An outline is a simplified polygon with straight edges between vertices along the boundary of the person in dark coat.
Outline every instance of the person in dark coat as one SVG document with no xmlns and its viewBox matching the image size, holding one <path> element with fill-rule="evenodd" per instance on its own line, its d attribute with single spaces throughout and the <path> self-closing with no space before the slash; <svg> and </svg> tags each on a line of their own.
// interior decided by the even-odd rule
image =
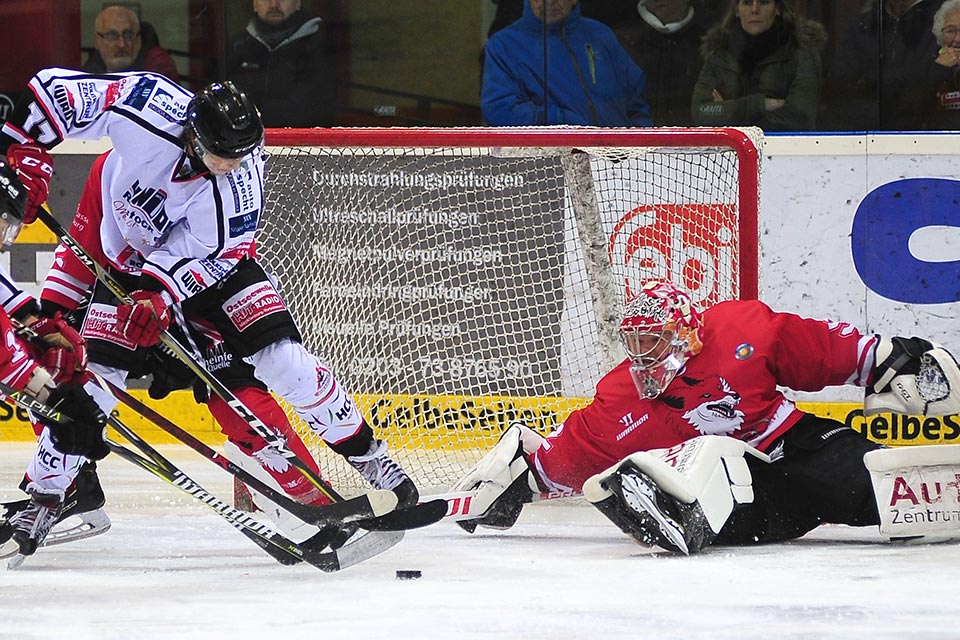
<svg viewBox="0 0 960 640">
<path fill-rule="evenodd" d="M 325 39 L 320 18 L 310 16 L 302 9 L 300 0 L 253 0 L 254 15 L 243 33 L 232 42 L 228 58 L 227 77 L 246 93 L 260 109 L 264 125 L 270 127 L 305 127 L 332 126 L 335 117 L 337 86 L 335 56 Z"/>
<path fill-rule="evenodd" d="M 841 44 L 835 55 L 828 79 L 829 127 L 840 130 L 914 130 L 922 128 L 927 108 L 921 98 L 927 83 L 924 71 L 938 55 L 939 46 L 932 31 L 933 17 L 943 0 L 867 0 L 859 14 L 853 17 L 846 27 Z"/>
<path fill-rule="evenodd" d="M 814 129 L 819 103 L 822 80 L 822 54 L 827 38 L 825 29 L 817 22 L 799 17 L 787 0 L 734 0 L 725 17 L 707 33 L 701 49 L 704 63 L 693 93 L 691 108 L 694 122 L 700 126 L 757 126 L 767 131 L 798 131 Z"/>
<path fill-rule="evenodd" d="M 619 22 L 613 29 L 621 44 L 634 61 L 646 73 L 647 85 L 645 96 L 651 110 L 651 116 L 656 126 L 693 126 L 690 110 L 690 101 L 701 65 L 699 50 L 702 39 L 713 21 L 700 0 L 639 0 L 630 19 Z"/>
</svg>

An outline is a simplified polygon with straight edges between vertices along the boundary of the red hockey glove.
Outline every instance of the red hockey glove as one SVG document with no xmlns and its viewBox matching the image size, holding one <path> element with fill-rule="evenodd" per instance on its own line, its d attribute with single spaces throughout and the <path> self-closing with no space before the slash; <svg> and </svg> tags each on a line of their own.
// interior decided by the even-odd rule
<svg viewBox="0 0 960 640">
<path fill-rule="evenodd" d="M 49 153 L 41 146 L 34 144 L 12 144 L 7 151 L 7 158 L 10 165 L 16 172 L 28 193 L 28 198 L 22 222 L 27 225 L 36 220 L 38 210 L 47 199 L 49 194 L 49 185 L 53 172 L 53 160 Z"/>
<path fill-rule="evenodd" d="M 25 325 L 47 344 L 49 348 L 43 349 L 34 342 L 29 342 L 31 355 L 37 362 L 52 375 L 57 384 L 74 381 L 76 377 L 81 376 L 87 365 L 87 344 L 85 339 L 61 317 L 60 311 L 52 317 L 40 317 Z"/>
<path fill-rule="evenodd" d="M 143 290 L 136 290 L 130 294 L 134 304 L 122 303 L 117 308 L 117 324 L 118 330 L 141 347 L 153 346 L 159 342 L 160 334 L 170 326 L 171 320 L 170 312 L 160 293 Z"/>
</svg>

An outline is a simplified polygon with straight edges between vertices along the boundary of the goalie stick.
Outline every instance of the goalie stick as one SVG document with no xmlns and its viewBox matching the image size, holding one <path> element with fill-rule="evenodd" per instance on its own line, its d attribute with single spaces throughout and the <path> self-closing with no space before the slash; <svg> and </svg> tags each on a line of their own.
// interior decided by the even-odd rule
<svg viewBox="0 0 960 640">
<path fill-rule="evenodd" d="M 381 553 L 395 545 L 403 538 L 403 532 L 368 532 L 352 538 L 340 548 L 326 552 L 318 550 L 326 546 L 326 541 L 319 543 L 312 539 L 301 543 L 295 543 L 249 515 L 236 509 L 208 492 L 152 447 L 116 417 L 109 415 L 107 423 L 131 443 L 142 451 L 142 455 L 106 438 L 106 443 L 112 452 L 173 485 L 207 505 L 243 534 L 282 564 L 288 565 L 306 562 L 326 572 L 333 572 L 352 566 Z M 27 394 L 0 382 L 0 392 L 25 409 L 52 421 L 69 424 L 69 417 Z M 8 568 L 16 568 L 23 562 L 24 556 L 17 554 L 9 561 Z M 317 537 L 326 537 L 326 532 L 321 532 Z"/>
<path fill-rule="evenodd" d="M 334 502 L 342 500 L 341 496 L 321 478 L 315 474 L 309 466 L 287 447 L 284 439 L 270 429 L 220 381 L 207 370 L 194 354 L 180 344 L 178 340 L 167 330 L 161 333 L 161 343 L 231 407 L 252 429 L 272 446 L 313 485 Z M 108 270 L 98 263 L 82 245 L 76 241 L 54 217 L 48 206 L 45 202 L 38 211 L 38 218 L 121 302 L 128 304 L 134 302 L 125 289 Z"/>
<path fill-rule="evenodd" d="M 423 527 L 443 519 L 447 505 L 441 500 L 433 500 L 407 509 L 385 512 L 381 509 L 379 513 L 372 506 L 368 509 L 361 509 L 361 499 L 372 495 L 387 494 L 395 499 L 393 491 L 373 491 L 367 494 L 320 507 L 299 503 L 273 488 L 214 450 L 155 410 L 112 383 L 98 376 L 98 382 L 107 388 L 123 403 L 201 455 L 235 476 L 302 521 L 320 526 L 333 522 L 332 516 L 342 522 L 355 522 L 363 529 L 379 531 L 404 530 Z"/>
</svg>

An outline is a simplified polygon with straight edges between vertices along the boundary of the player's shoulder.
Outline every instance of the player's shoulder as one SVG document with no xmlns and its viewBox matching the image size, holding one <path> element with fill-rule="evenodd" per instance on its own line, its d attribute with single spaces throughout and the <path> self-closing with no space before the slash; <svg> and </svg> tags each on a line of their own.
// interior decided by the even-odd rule
<svg viewBox="0 0 960 640">
<path fill-rule="evenodd" d="M 727 300 L 718 303 L 706 309 L 703 313 L 704 316 L 710 316 L 731 315 L 751 313 L 771 313 L 772 311 L 769 306 L 759 300 Z"/>
<path fill-rule="evenodd" d="M 107 90 L 104 107 L 139 113 L 148 121 L 160 124 L 166 123 L 181 126 L 185 123 L 188 109 L 193 94 L 161 75 L 148 72 L 139 72 L 120 75 Z"/>
<path fill-rule="evenodd" d="M 702 314 L 705 327 L 717 328 L 721 326 L 740 326 L 760 323 L 769 318 L 775 313 L 766 304 L 758 300 L 729 300 L 717 304 L 706 309 Z"/>
</svg>

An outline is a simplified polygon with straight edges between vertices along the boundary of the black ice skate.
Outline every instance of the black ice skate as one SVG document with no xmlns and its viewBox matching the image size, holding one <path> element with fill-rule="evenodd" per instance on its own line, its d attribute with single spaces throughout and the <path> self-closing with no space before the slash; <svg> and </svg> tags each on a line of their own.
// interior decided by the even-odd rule
<svg viewBox="0 0 960 640">
<path fill-rule="evenodd" d="M 54 523 L 52 528 L 38 546 L 49 546 L 84 539 L 107 532 L 111 525 L 109 518 L 102 509 L 105 499 L 96 471 L 96 462 L 88 462 L 82 466 L 79 474 L 67 492 L 60 512 Z M 5 521 L 0 524 L 0 559 L 8 558 L 20 553 L 19 546 L 12 540 L 14 529 L 11 523 L 18 513 L 31 506 L 32 500 L 27 499 L 3 504 Z"/>
<path fill-rule="evenodd" d="M 387 454 L 387 442 L 374 439 L 371 443 L 367 453 L 363 455 L 351 456 L 347 457 L 348 462 L 363 476 L 368 483 L 376 489 L 391 490 L 398 495 L 398 509 L 403 509 L 415 506 L 419 498 L 419 493 L 415 485 L 400 465 Z"/>
</svg>

